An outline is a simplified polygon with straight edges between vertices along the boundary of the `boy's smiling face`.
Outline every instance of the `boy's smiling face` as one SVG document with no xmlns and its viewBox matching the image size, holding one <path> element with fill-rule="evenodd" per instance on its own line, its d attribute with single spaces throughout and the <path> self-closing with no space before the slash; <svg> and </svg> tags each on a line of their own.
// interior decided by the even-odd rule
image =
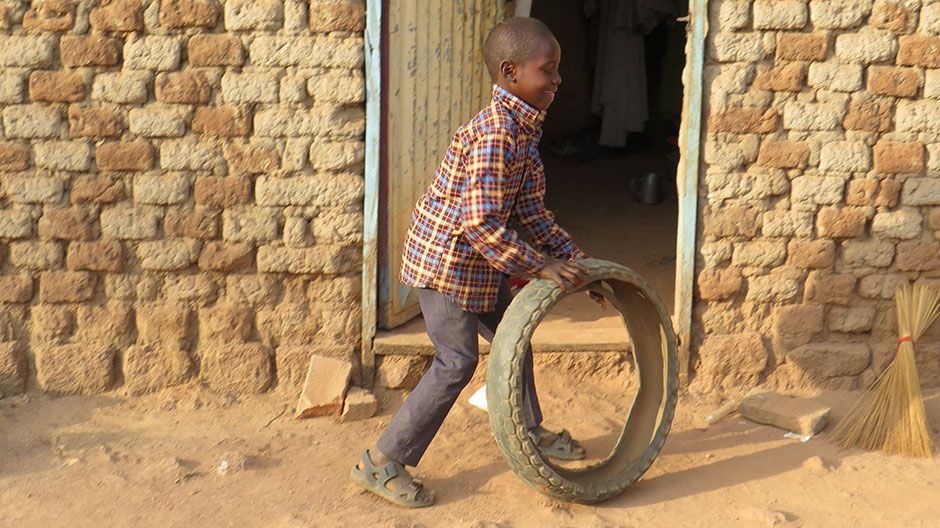
<svg viewBox="0 0 940 528">
<path fill-rule="evenodd" d="M 554 100 L 558 87 L 562 80 L 558 70 L 561 58 L 560 44 L 553 38 L 542 38 L 535 46 L 529 59 L 519 64 L 504 60 L 500 65 L 500 80 L 499 85 L 517 97 L 539 110 L 546 110 Z"/>
</svg>

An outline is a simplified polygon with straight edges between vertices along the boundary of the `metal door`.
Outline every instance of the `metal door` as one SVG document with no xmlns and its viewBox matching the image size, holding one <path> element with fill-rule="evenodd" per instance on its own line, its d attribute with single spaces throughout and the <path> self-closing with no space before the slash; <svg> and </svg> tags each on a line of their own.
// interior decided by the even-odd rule
<svg viewBox="0 0 940 528">
<path fill-rule="evenodd" d="M 490 100 L 491 80 L 482 61 L 482 44 L 490 29 L 514 7 L 503 0 L 387 0 L 385 11 L 383 53 L 383 110 L 381 188 L 380 203 L 378 323 L 382 328 L 391 328 L 402 324 L 419 313 L 416 293 L 398 281 L 403 240 L 407 230 L 413 205 L 429 183 L 456 128 L 475 114 Z"/>
</svg>

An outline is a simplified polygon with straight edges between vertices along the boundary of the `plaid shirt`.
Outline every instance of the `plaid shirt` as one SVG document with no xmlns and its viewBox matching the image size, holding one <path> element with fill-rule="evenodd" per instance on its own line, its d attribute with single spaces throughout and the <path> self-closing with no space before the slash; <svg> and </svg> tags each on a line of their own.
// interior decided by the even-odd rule
<svg viewBox="0 0 940 528">
<path fill-rule="evenodd" d="M 539 248 L 554 258 L 579 259 L 587 257 L 572 241 L 570 235 L 554 223 L 554 215 L 544 207 L 545 180 L 543 167 L 537 148 L 545 115 L 494 84 L 492 102 L 470 121 L 457 130 L 431 184 L 416 204 L 404 245 L 401 279 L 407 286 L 435 288 L 467 312 L 489 312 L 494 310 L 499 286 L 505 275 L 520 271 L 533 275 L 547 263 L 547 257 L 524 242 L 507 225 L 511 217 L 519 221 Z"/>
</svg>

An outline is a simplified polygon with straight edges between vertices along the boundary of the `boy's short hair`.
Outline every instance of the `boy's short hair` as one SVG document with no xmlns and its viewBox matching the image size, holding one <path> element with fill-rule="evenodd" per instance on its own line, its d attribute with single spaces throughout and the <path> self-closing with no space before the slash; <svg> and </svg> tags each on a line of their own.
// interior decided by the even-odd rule
<svg viewBox="0 0 940 528">
<path fill-rule="evenodd" d="M 537 49 L 536 44 L 545 39 L 555 40 L 554 36 L 548 27 L 541 21 L 533 18 L 523 17 L 509 17 L 498 23 L 489 33 L 484 43 L 483 50 L 483 58 L 490 75 L 494 81 L 498 79 L 500 66 L 503 61 L 509 61 L 515 64 L 521 64 L 528 60 Z"/>
</svg>

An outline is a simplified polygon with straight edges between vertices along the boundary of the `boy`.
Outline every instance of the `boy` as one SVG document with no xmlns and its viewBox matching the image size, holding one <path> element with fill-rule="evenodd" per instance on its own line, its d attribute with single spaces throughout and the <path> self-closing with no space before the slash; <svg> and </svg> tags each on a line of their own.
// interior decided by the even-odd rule
<svg viewBox="0 0 940 528">
<path fill-rule="evenodd" d="M 364 452 L 361 461 L 352 471 L 353 478 L 375 494 L 406 507 L 423 507 L 432 505 L 436 497 L 408 473 L 404 466 L 416 466 L 459 394 L 472 377 L 478 360 L 477 332 L 490 341 L 511 299 L 506 277 L 518 271 L 557 282 L 565 291 L 580 284 L 586 269 L 574 260 L 587 258 L 544 207 L 545 178 L 537 147 L 545 114 L 559 86 L 560 46 L 544 23 L 530 18 L 510 18 L 497 25 L 487 37 L 482 54 L 494 83 L 492 103 L 456 132 L 432 183 L 416 204 L 405 243 L 400 279 L 406 284 L 419 289 L 419 299 L 428 334 L 437 349 L 432 365 L 385 430 L 375 447 Z M 545 456 L 568 459 L 584 458 L 584 449 L 565 431 L 553 434 L 540 426 L 541 416 L 534 385 L 531 351 L 525 359 L 524 408 L 531 435 Z M 519 220 L 539 247 L 555 258 L 547 258 L 525 243 L 507 225 L 510 215 Z"/>
</svg>

